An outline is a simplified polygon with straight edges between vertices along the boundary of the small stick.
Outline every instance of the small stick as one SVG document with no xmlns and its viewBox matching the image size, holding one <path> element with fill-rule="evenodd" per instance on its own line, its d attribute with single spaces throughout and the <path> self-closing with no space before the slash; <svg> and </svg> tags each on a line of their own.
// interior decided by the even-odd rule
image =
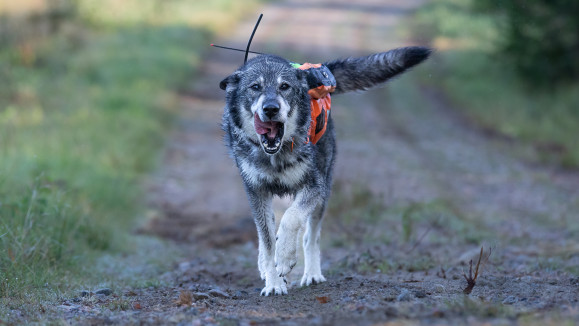
<svg viewBox="0 0 579 326">
<path fill-rule="evenodd" d="M 464 278 L 467 282 L 467 286 L 463 291 L 463 293 L 467 294 L 467 295 L 471 293 L 473 289 L 476 284 L 476 281 L 478 277 L 480 264 L 482 260 L 483 254 L 483 248 L 482 246 L 480 252 L 479 256 L 474 275 L 474 277 L 473 278 L 472 271 L 472 265 L 473 263 L 471 259 L 469 265 L 469 274 L 468 278 L 464 272 L 463 273 Z M 490 249 L 490 251 L 486 258 L 485 259 L 485 263 L 489 258 L 492 253 L 492 249 Z"/>
<path fill-rule="evenodd" d="M 421 242 L 428 233 L 432 230 L 433 226 L 431 225 L 421 236 L 414 244 L 412 248 L 410 248 L 407 252 L 406 250 L 406 254 L 408 254 L 414 250 Z"/>
</svg>

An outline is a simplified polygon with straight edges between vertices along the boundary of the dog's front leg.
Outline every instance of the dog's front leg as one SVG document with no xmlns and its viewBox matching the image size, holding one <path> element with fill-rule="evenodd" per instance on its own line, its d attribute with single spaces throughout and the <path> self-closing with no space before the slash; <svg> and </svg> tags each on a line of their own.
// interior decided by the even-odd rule
<svg viewBox="0 0 579 326">
<path fill-rule="evenodd" d="M 321 271 L 320 251 L 319 238 L 320 240 L 321 225 L 326 204 L 324 203 L 317 207 L 312 216 L 308 219 L 303 239 L 304 259 L 305 266 L 304 267 L 304 273 L 300 285 L 303 286 L 325 282 L 326 280 Z"/>
<path fill-rule="evenodd" d="M 276 270 L 274 261 L 275 249 L 275 218 L 272 207 L 272 195 L 266 192 L 254 191 L 248 189 L 248 193 L 257 230 L 259 243 L 258 248 L 259 252 L 258 257 L 258 265 L 261 277 L 265 281 L 265 285 L 260 294 L 267 297 L 271 294 L 280 295 L 287 294 L 287 289 L 284 278 L 279 276 Z"/>
<path fill-rule="evenodd" d="M 304 189 L 297 194 L 295 199 L 291 206 L 285 212 L 282 219 L 277 233 L 275 255 L 276 269 L 279 276 L 284 277 L 293 269 L 297 261 L 297 240 L 299 231 L 304 227 L 307 220 L 311 215 L 318 204 L 320 200 L 316 192 L 308 189 Z"/>
</svg>

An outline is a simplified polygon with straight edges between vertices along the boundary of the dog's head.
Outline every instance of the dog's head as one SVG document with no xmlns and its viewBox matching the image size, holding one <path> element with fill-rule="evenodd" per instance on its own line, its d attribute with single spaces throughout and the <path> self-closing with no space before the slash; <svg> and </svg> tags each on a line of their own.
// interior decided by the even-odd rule
<svg viewBox="0 0 579 326">
<path fill-rule="evenodd" d="M 244 131 L 246 135 L 261 145 L 263 150 L 268 154 L 276 154 L 285 142 L 302 129 L 307 129 L 309 114 L 309 98 L 307 94 L 308 88 L 304 72 L 293 67 L 290 62 L 280 57 L 268 55 L 262 55 L 250 60 L 233 74 L 221 81 L 220 88 L 226 90 L 228 99 L 229 113 L 235 125 Z"/>
<path fill-rule="evenodd" d="M 249 61 L 220 83 L 220 88 L 226 90 L 229 116 L 235 126 L 260 145 L 267 154 L 275 154 L 282 148 L 282 144 L 295 138 L 306 139 L 311 116 L 310 109 L 309 89 L 306 72 L 292 66 L 290 62 L 280 57 L 269 55 L 261 55 Z M 337 84 L 334 94 L 368 89 L 384 82 L 426 59 L 431 53 L 430 49 L 422 47 L 405 47 L 358 58 L 351 58 L 324 63 L 334 76 Z"/>
</svg>

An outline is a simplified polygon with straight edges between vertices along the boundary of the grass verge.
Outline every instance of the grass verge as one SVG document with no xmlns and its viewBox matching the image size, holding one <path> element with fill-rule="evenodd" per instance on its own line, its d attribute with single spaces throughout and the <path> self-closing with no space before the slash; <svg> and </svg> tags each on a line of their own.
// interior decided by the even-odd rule
<svg viewBox="0 0 579 326">
<path fill-rule="evenodd" d="M 233 1 L 198 2 L 178 1 L 113 1 L 107 7 L 96 1 L 85 0 L 73 2 L 54 2 L 57 7 L 28 7 L 24 0 L 23 11 L 33 9 L 30 18 L 1 11 L 0 56 L 0 194 L 0 319 L 39 317 L 43 300 L 55 300 L 70 290 L 98 278 L 86 278 L 99 273 L 94 267 L 97 258 L 106 253 L 126 252 L 136 248 L 135 240 L 127 236 L 142 211 L 144 193 L 140 183 L 156 165 L 159 152 L 178 107 L 176 92 L 193 76 L 209 37 L 228 27 L 235 18 L 251 9 L 258 1 L 240 4 Z M 62 14 L 56 23 L 52 19 L 54 11 Z M 203 17 L 212 17 L 212 24 L 205 26 Z"/>
<path fill-rule="evenodd" d="M 520 153 L 530 153 L 531 157 L 545 163 L 550 163 L 566 168 L 579 168 L 579 111 L 576 104 L 579 99 L 579 84 L 573 84 L 546 92 L 530 91 L 516 75 L 513 67 L 509 65 L 494 52 L 501 39 L 500 16 L 472 11 L 473 1 L 437 0 L 424 6 L 409 20 L 408 29 L 414 38 L 424 44 L 429 42 L 437 49 L 436 64 L 428 65 L 430 72 L 422 82 L 426 85 L 440 89 L 470 122 L 489 133 L 518 142 L 526 149 Z"/>
</svg>

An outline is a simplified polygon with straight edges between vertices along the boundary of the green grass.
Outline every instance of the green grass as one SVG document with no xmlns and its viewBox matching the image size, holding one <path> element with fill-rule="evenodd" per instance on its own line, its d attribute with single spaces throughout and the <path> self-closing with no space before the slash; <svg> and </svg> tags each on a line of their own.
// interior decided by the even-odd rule
<svg viewBox="0 0 579 326">
<path fill-rule="evenodd" d="M 532 152 L 531 159 L 568 168 L 579 168 L 579 110 L 576 104 L 579 100 L 579 84 L 573 84 L 553 90 L 544 92 L 532 91 L 525 87 L 525 83 L 516 75 L 513 67 L 508 65 L 495 51 L 501 41 L 500 16 L 474 12 L 471 8 L 473 1 L 437 0 L 421 8 L 409 22 L 409 29 L 415 38 L 422 43 L 430 41 L 437 51 L 433 64 L 428 65 L 430 72 L 422 82 L 443 91 L 467 119 L 483 129 L 515 141 L 527 148 L 520 153 Z"/>
<path fill-rule="evenodd" d="M 393 205 L 385 205 L 380 196 L 376 195 L 363 185 L 354 185 L 347 187 L 340 183 L 336 183 L 333 188 L 332 198 L 329 203 L 327 214 L 336 222 L 336 226 L 332 228 L 332 246 L 340 247 L 355 243 L 378 244 L 396 244 L 411 247 L 417 242 L 428 243 L 434 245 L 448 244 L 448 239 L 452 239 L 453 244 L 477 244 L 484 240 L 493 239 L 493 234 L 478 217 L 472 214 L 466 214 L 452 204 L 450 200 L 443 199 L 421 202 L 404 202 Z"/>
<path fill-rule="evenodd" d="M 47 48 L 40 56 L 43 62 L 32 67 L 20 66 L 12 62 L 11 78 L 15 85 L 14 98 L 27 97 L 23 100 L 6 101 L 0 116 L 0 148 L 3 158 L 0 164 L 2 207 L 1 239 L 2 251 L 10 253 L 1 257 L 2 273 L 8 276 L 18 275 L 29 270 L 38 275 L 49 266 L 62 266 L 63 262 L 73 263 L 76 255 L 86 250 L 105 250 L 119 248 L 123 240 L 123 234 L 132 224 L 141 204 L 142 192 L 139 185 L 140 179 L 154 166 L 157 151 L 163 143 L 164 131 L 170 119 L 171 89 L 191 73 L 195 57 L 195 46 L 203 41 L 199 34 L 183 26 L 157 29 L 124 29 L 113 35 L 96 36 L 79 49 Z M 43 277 L 30 277 L 43 283 Z M 60 54 L 64 51 L 70 54 L 65 57 Z M 165 47 L 163 52 L 154 51 Z M 3 297 L 11 293 L 0 293 Z"/>
<path fill-rule="evenodd" d="M 246 2 L 242 6 L 232 1 L 199 2 L 171 1 L 171 6 L 162 1 L 127 1 L 111 15 L 112 7 L 96 6 L 97 2 L 88 0 L 76 2 L 80 5 L 65 18 L 58 32 L 36 37 L 34 33 L 25 33 L 26 29 L 35 30 L 27 21 L 10 20 L 10 16 L 0 17 L 3 30 L 0 37 L 0 157 L 0 320 L 8 310 L 21 305 L 38 305 L 46 297 L 54 298 L 86 282 L 83 274 L 102 254 L 135 250 L 134 240 L 128 235 L 143 213 L 144 201 L 143 180 L 157 165 L 160 151 L 179 106 L 176 90 L 184 87 L 186 81 L 194 76 L 210 37 L 228 27 L 235 18 L 251 9 L 258 1 Z M 205 27 L 194 17 L 214 17 L 213 24 Z M 171 18 L 175 5 L 180 10 Z"/>
<path fill-rule="evenodd" d="M 333 188 L 332 198 L 329 202 L 327 215 L 334 221 L 323 229 L 331 235 L 322 246 L 341 247 L 361 247 L 359 252 L 347 256 L 329 273 L 335 273 L 344 268 L 351 268 L 360 273 L 391 273 L 398 270 L 410 272 L 425 271 L 440 265 L 443 258 L 432 255 L 429 249 L 452 246 L 467 246 L 496 241 L 496 236 L 488 226 L 475 215 L 464 213 L 448 200 L 442 199 L 414 202 L 402 202 L 392 205 L 386 205 L 378 194 L 374 193 L 364 185 L 358 184 L 347 186 L 337 182 Z"/>
</svg>

